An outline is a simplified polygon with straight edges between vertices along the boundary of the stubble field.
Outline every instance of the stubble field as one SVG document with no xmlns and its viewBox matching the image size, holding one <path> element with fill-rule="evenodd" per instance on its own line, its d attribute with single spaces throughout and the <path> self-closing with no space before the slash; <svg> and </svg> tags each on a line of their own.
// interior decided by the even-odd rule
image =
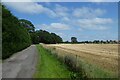
<svg viewBox="0 0 120 80">
<path fill-rule="evenodd" d="M 66 56 L 71 56 L 73 59 L 75 55 L 76 57 L 74 58 L 77 58 L 74 63 L 77 63 L 78 66 L 79 64 L 85 68 L 85 69 L 88 74 L 89 75 L 93 77 L 105 77 L 103 76 L 110 77 L 117 77 L 118 71 L 118 44 L 51 44 L 47 45 L 44 45 L 44 47 L 49 49 L 54 53 L 55 53 L 59 56 L 65 57 Z M 81 62 L 77 59 L 79 59 L 83 62 Z M 83 63 L 83 64 L 80 63 L 84 62 Z M 93 64 L 94 66 L 94 67 L 92 66 Z"/>
</svg>

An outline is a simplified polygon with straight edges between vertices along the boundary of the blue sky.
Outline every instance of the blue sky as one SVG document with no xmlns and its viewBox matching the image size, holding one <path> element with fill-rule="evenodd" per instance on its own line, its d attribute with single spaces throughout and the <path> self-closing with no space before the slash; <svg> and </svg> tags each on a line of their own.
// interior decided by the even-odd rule
<svg viewBox="0 0 120 80">
<path fill-rule="evenodd" d="M 74 36 L 75 37 L 77 37 L 78 41 L 89 40 L 108 40 L 112 39 L 113 40 L 117 40 L 118 36 L 118 7 L 117 2 L 45 2 L 23 2 L 8 2 L 4 3 L 9 10 L 17 17 L 21 19 L 26 19 L 30 21 L 35 25 L 36 29 L 36 30 L 41 29 L 46 30 L 50 32 L 53 32 L 59 35 L 63 38 L 64 41 L 69 40 L 70 42 L 70 38 Z"/>
</svg>

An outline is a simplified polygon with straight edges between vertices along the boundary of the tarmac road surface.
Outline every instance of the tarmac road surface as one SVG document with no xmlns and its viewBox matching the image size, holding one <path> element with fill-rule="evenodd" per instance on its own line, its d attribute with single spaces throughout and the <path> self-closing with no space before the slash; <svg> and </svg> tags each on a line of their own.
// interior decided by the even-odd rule
<svg viewBox="0 0 120 80">
<path fill-rule="evenodd" d="M 38 58 L 37 55 L 37 50 L 35 45 L 31 45 L 31 46 L 17 53 L 16 53 L 11 57 L 3 62 L 2 67 L 2 78 L 32 78 L 34 73 L 36 69 L 37 59 Z"/>
</svg>

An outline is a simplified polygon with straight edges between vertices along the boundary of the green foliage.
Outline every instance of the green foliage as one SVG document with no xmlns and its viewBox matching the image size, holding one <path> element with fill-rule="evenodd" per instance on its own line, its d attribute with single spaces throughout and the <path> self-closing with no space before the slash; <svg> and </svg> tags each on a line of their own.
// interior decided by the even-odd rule
<svg viewBox="0 0 120 80">
<path fill-rule="evenodd" d="M 32 32 L 30 33 L 31 39 L 33 44 L 38 44 L 39 42 L 39 37 L 36 32 Z"/>
<path fill-rule="evenodd" d="M 75 37 L 71 37 L 71 42 L 73 43 L 77 43 L 77 38 Z"/>
<path fill-rule="evenodd" d="M 25 48 L 31 44 L 31 40 L 30 36 L 28 32 L 20 23 L 18 19 L 19 18 L 17 18 L 13 15 L 12 15 L 10 11 L 3 6 L 2 7 L 2 25 L 3 23 L 2 28 L 2 57 L 3 59 L 7 58 L 14 53 L 21 50 Z"/>
<path fill-rule="evenodd" d="M 61 43 L 62 42 L 62 38 L 54 33 L 50 33 L 44 30 L 38 30 L 37 32 L 36 30 L 36 34 L 39 35 L 37 37 L 39 38 L 39 42 L 42 43 L 50 44 Z"/>
<path fill-rule="evenodd" d="M 29 32 L 34 32 L 35 30 L 35 28 L 33 24 L 29 21 L 24 19 L 20 19 L 19 21 L 21 25 L 25 27 Z"/>
<path fill-rule="evenodd" d="M 62 42 L 62 38 L 54 33 L 51 33 L 52 39 L 53 37 L 53 42 L 51 43 L 61 43 Z"/>
<path fill-rule="evenodd" d="M 39 43 L 39 39 L 37 33 L 35 32 L 35 28 L 33 24 L 29 21 L 24 19 L 20 19 L 19 21 L 22 26 L 27 29 L 27 30 L 30 34 L 31 40 L 33 44 L 38 44 Z"/>
<path fill-rule="evenodd" d="M 71 71 L 68 70 L 67 67 L 58 60 L 57 59 L 57 58 L 52 55 L 49 54 L 52 54 L 40 45 L 37 45 L 37 48 L 39 52 L 38 55 L 39 55 L 37 68 L 35 74 L 34 73 L 34 78 L 70 78 Z"/>
</svg>

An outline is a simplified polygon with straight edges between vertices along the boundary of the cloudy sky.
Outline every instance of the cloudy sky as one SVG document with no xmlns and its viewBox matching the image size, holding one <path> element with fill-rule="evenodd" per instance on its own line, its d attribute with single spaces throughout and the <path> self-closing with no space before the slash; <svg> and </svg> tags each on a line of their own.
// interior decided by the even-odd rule
<svg viewBox="0 0 120 80">
<path fill-rule="evenodd" d="M 70 42 L 70 39 L 72 36 L 77 37 L 78 41 L 89 40 L 106 40 L 113 39 L 113 40 L 117 39 L 118 31 L 118 7 L 117 2 L 77 2 L 4 2 L 4 3 L 9 10 L 17 17 L 20 19 L 26 19 L 30 21 L 35 25 L 37 31 L 39 29 L 50 31 L 48 32 L 53 32 L 59 35 L 63 38 L 64 41 L 69 40 Z M 91 0 L 94 1 L 96 0 Z M 101 1 L 103 0 L 98 0 Z"/>
</svg>

